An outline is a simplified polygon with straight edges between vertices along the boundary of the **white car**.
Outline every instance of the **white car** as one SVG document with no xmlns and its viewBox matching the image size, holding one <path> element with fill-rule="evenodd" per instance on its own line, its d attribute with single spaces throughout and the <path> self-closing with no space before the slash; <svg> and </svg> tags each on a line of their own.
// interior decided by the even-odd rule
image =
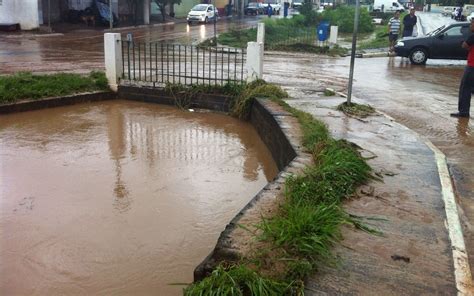
<svg viewBox="0 0 474 296">
<path fill-rule="evenodd" d="M 275 0 L 266 0 L 262 5 L 264 8 L 265 14 L 267 14 L 267 10 L 269 5 L 272 7 L 273 13 L 274 14 L 280 14 L 281 6 L 282 5 Z"/>
<path fill-rule="evenodd" d="M 302 8 L 300 7 L 304 4 L 300 1 L 295 1 L 292 3 L 292 7 L 295 9 L 297 9 Z"/>
<path fill-rule="evenodd" d="M 474 17 L 474 12 L 471 12 L 471 14 L 467 16 L 467 21 L 471 22 L 471 21 Z"/>
<path fill-rule="evenodd" d="M 218 12 L 212 4 L 199 4 L 194 6 L 188 14 L 187 19 L 188 24 L 191 24 L 193 22 L 200 22 L 207 23 L 210 21 L 218 18 Z"/>
</svg>

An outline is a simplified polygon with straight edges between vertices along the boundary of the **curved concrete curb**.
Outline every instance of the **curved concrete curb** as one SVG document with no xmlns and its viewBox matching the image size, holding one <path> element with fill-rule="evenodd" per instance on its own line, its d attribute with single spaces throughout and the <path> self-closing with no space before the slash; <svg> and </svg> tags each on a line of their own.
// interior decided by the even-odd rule
<svg viewBox="0 0 474 296">
<path fill-rule="evenodd" d="M 442 189 L 442 194 L 445 207 L 446 219 L 445 223 L 447 228 L 451 244 L 456 284 L 458 295 L 474 295 L 474 287 L 463 234 L 455 199 L 455 195 L 452 183 L 451 176 L 449 172 L 445 154 L 440 150 L 430 141 L 426 139 L 416 132 L 399 123 L 391 116 L 381 111 L 377 110 L 377 112 L 403 128 L 410 130 L 415 134 L 427 145 L 434 154 L 437 164 L 439 177 Z M 347 97 L 347 95 L 341 92 L 337 92 L 328 88 L 330 90 L 343 97 Z"/>
<path fill-rule="evenodd" d="M 66 96 L 45 98 L 41 99 L 33 100 L 25 100 L 13 103 L 0 105 L 0 114 L 4 114 L 20 112 L 36 110 L 47 108 L 62 106 L 71 105 L 79 103 L 88 102 L 116 99 L 116 94 L 110 91 L 100 91 L 98 92 L 92 92 L 75 94 Z"/>
</svg>

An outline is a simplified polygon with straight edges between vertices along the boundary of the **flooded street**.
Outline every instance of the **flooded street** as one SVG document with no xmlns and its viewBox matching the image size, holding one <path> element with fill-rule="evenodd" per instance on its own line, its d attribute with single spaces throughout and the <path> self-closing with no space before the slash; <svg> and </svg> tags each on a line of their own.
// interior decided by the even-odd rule
<svg viewBox="0 0 474 296">
<path fill-rule="evenodd" d="M 356 59 L 353 92 L 358 102 L 367 103 L 395 118 L 399 122 L 414 130 L 424 137 L 430 140 L 446 154 L 460 205 L 461 215 L 471 266 L 474 265 L 474 119 L 458 119 L 449 117 L 449 113 L 457 111 L 457 97 L 459 84 L 466 61 L 438 60 L 429 60 L 426 66 L 413 66 L 406 58 L 383 58 Z M 37 72 L 47 72 L 62 71 L 85 72 L 95 69 L 103 70 L 103 32 L 89 30 L 83 32 L 67 33 L 63 36 L 40 37 L 34 36 L 29 37 L 0 35 L 0 74 L 27 70 Z M 265 52 L 264 79 L 282 85 L 293 97 L 305 97 L 320 96 L 325 87 L 331 87 L 346 92 L 349 69 L 349 58 L 335 58 L 304 54 Z M 172 26 L 166 26 L 144 29 L 124 30 L 122 36 L 131 31 L 137 40 L 162 40 L 177 42 L 195 42 L 211 36 L 213 32 L 213 25 L 196 25 L 179 24 Z M 442 24 L 451 22 L 450 18 L 444 18 L 434 14 L 420 14 L 424 26 L 422 31 L 426 33 Z M 247 18 L 243 22 L 221 21 L 216 25 L 219 33 L 238 26 L 256 26 L 257 18 Z"/>
<path fill-rule="evenodd" d="M 56 35 L 35 35 L 27 33 L 20 35 L 0 33 L 0 74 L 8 74 L 20 71 L 29 71 L 46 73 L 60 71 L 83 73 L 93 70 L 104 70 L 103 51 L 103 38 L 104 31 L 87 29 Z M 121 32 L 124 40 L 127 34 L 131 33 L 135 41 L 162 41 L 185 44 L 197 43 L 213 36 L 214 32 L 213 24 L 203 24 L 189 25 L 185 23 L 166 25 L 146 28 L 128 29 L 113 32 Z M 242 20 L 222 20 L 217 23 L 217 33 L 224 32 L 233 29 L 256 26 L 259 18 L 246 18 Z"/>
<path fill-rule="evenodd" d="M 147 294 L 180 295 L 182 286 L 170 286 L 169 283 L 187 283 L 192 281 L 193 270 L 213 248 L 219 234 L 236 213 L 277 173 L 277 168 L 265 146 L 251 125 L 221 114 L 210 113 L 186 112 L 171 107 L 124 101 L 109 101 L 6 115 L 0 117 L 0 272 L 0 295 L 143 295 Z"/>
</svg>

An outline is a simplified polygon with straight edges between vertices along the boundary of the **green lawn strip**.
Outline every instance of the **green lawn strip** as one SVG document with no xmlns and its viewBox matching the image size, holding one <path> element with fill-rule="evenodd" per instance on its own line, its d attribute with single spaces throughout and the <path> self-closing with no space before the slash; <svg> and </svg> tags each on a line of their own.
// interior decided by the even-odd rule
<svg viewBox="0 0 474 296">
<path fill-rule="evenodd" d="M 341 239 L 340 227 L 344 224 L 350 224 L 365 231 L 376 233 L 357 218 L 346 213 L 341 206 L 342 201 L 353 194 L 358 186 L 367 182 L 371 177 L 371 168 L 361 156 L 354 145 L 344 140 L 336 140 L 331 137 L 326 125 L 309 114 L 291 107 L 282 100 L 288 95 L 279 87 L 260 80 L 247 85 L 244 90 L 237 98 L 234 108 L 234 115 L 247 119 L 253 97 L 265 96 L 277 102 L 298 119 L 303 133 L 303 145 L 313 155 L 314 165 L 307 166 L 302 174 L 290 176 L 285 183 L 285 200 L 276 214 L 270 218 L 265 218 L 256 226 L 260 231 L 255 238 L 272 246 L 270 251 L 255 251 L 251 258 L 244 258 L 238 263 L 229 267 L 224 264 L 220 265 L 210 277 L 185 289 L 185 295 L 273 295 L 285 295 L 289 294 L 302 295 L 304 291 L 303 279 L 317 270 L 319 266 L 335 262 L 331 249 L 334 244 Z M 226 288 L 225 293 L 216 283 L 227 281 L 232 271 L 232 288 L 240 290 L 239 292 Z M 270 282 L 274 284 L 261 289 L 250 289 L 249 285 L 256 283 Z M 284 268 L 275 268 L 278 272 L 268 272 L 265 268 L 282 264 Z M 245 271 L 261 279 L 249 278 L 234 270 Z M 271 290 L 278 286 L 283 290 Z"/>
<path fill-rule="evenodd" d="M 28 72 L 20 72 L 13 75 L 4 76 L 0 76 L 0 104 L 11 103 L 23 99 L 38 99 L 48 97 L 67 95 L 82 92 L 104 90 L 108 90 L 108 82 L 103 72 L 91 72 L 88 76 L 84 76 L 77 74 L 61 73 L 50 75 L 34 75 Z"/>
</svg>

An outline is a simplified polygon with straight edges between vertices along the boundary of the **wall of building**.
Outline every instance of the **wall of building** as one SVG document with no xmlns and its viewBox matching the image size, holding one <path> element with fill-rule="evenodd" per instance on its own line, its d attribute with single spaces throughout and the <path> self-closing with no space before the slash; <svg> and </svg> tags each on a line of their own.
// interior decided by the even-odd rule
<svg viewBox="0 0 474 296">
<path fill-rule="evenodd" d="M 22 30 L 28 30 L 35 29 L 39 27 L 39 13 L 38 0 L 2 0 L 2 3 L 0 7 L 0 23 L 19 23 Z"/>
</svg>

